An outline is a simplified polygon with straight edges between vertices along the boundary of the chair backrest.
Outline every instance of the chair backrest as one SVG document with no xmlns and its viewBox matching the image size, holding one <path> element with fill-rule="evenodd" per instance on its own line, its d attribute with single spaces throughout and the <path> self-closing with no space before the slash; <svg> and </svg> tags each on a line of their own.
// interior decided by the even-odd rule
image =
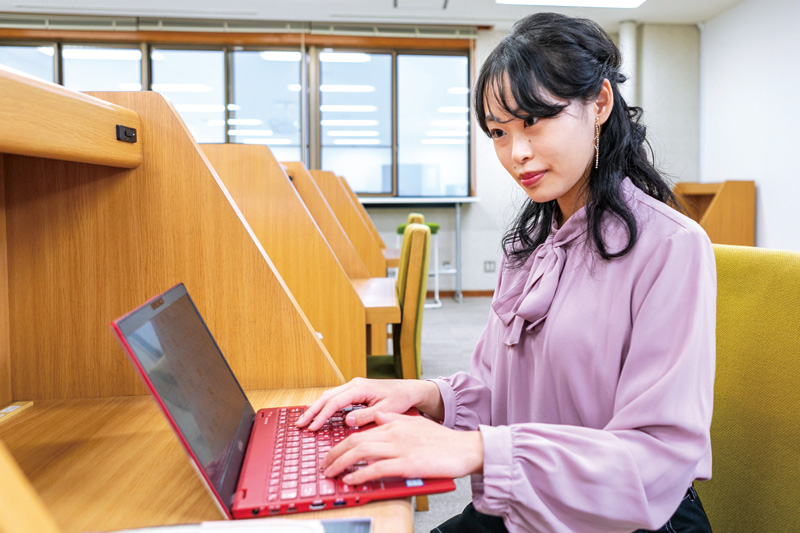
<svg viewBox="0 0 800 533">
<path fill-rule="evenodd" d="M 422 224 L 409 224 L 404 231 L 396 288 L 402 315 L 401 324 L 394 326 L 393 337 L 394 358 L 396 375 L 405 379 L 420 378 L 422 373 L 421 360 L 421 340 L 422 318 L 427 289 L 427 285 L 430 249 L 430 229 Z"/>
<path fill-rule="evenodd" d="M 800 522 L 800 338 L 800 253 L 734 246 L 715 245 L 718 280 L 717 323 L 717 362 L 714 409 L 711 433 L 713 464 L 712 480 L 698 484 L 698 490 L 712 525 L 717 531 L 760 531 L 781 532 L 796 531 Z"/>
<path fill-rule="evenodd" d="M 409 224 L 414 223 L 424 224 L 425 222 L 425 218 L 423 214 L 416 212 L 410 212 L 408 215 L 407 219 L 407 223 Z"/>
</svg>

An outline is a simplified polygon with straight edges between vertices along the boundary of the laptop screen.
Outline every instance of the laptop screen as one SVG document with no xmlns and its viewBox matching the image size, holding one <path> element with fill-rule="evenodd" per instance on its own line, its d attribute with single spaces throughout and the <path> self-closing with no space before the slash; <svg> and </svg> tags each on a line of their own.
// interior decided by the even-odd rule
<svg viewBox="0 0 800 533">
<path fill-rule="evenodd" d="M 252 408 L 183 285 L 179 285 L 139 308 L 115 323 L 130 348 L 129 354 L 194 460 L 225 506 L 230 509 L 254 415 Z"/>
</svg>

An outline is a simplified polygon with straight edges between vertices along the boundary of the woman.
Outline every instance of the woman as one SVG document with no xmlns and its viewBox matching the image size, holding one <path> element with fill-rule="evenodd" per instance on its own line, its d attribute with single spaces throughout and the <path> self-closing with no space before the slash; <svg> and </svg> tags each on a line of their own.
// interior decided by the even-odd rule
<svg viewBox="0 0 800 533">
<path fill-rule="evenodd" d="M 710 428 L 713 395 L 716 279 L 713 250 L 702 228 L 667 205 L 672 198 L 669 188 L 647 159 L 644 127 L 637 122 L 641 110 L 628 107 L 617 89 L 622 81 L 619 51 L 596 23 L 554 14 L 535 14 L 520 21 L 485 61 L 475 85 L 475 112 L 482 129 L 492 138 L 500 162 L 530 199 L 504 240 L 505 252 L 488 324 L 474 352 L 470 372 L 430 381 L 354 381 L 323 394 L 298 423 L 316 430 L 333 411 L 354 402 L 369 406 L 348 414 L 347 423 L 360 426 L 374 420 L 380 427 L 346 439 L 327 455 L 325 475 L 334 476 L 360 460 L 371 457 L 375 462 L 344 477 L 353 484 L 388 475 L 412 477 L 456 477 L 472 474 L 473 504 L 438 529 L 444 531 L 549 531 L 569 532 L 654 530 L 671 531 L 711 531 L 691 482 L 711 477 Z M 399 415 L 416 406 L 426 418 Z"/>
</svg>

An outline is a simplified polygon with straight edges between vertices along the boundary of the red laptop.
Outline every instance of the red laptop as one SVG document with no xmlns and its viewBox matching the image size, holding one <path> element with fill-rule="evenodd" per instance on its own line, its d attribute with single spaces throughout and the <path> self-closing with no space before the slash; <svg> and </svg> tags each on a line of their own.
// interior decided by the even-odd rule
<svg viewBox="0 0 800 533">
<path fill-rule="evenodd" d="M 184 286 L 180 284 L 113 322 L 112 328 L 163 412 L 220 508 L 228 518 L 248 518 L 359 505 L 375 500 L 451 491 L 456 488 L 452 479 L 415 479 L 387 478 L 358 486 L 346 485 L 337 478 L 324 478 L 319 467 L 319 460 L 334 445 L 352 432 L 366 430 L 370 427 L 350 428 L 343 423 L 345 412 L 336 413 L 318 433 L 297 429 L 293 423 L 305 408 L 299 406 L 265 409 L 255 412 L 236 379 Z"/>
</svg>

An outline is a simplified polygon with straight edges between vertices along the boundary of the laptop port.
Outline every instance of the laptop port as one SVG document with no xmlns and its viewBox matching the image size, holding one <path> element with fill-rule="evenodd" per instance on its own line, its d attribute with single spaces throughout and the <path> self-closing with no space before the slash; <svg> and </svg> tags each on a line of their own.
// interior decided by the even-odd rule
<svg viewBox="0 0 800 533">
<path fill-rule="evenodd" d="M 252 509 L 251 513 L 255 516 L 259 515 L 260 511 L 260 509 L 259 508 L 256 508 Z"/>
<path fill-rule="evenodd" d="M 333 502 L 333 506 L 336 507 L 346 506 L 346 501 L 343 499 L 338 499 Z"/>
<path fill-rule="evenodd" d="M 319 502 L 321 503 L 313 503 L 309 505 L 309 509 L 312 510 L 320 510 L 325 508 L 326 506 L 324 502 Z"/>
<path fill-rule="evenodd" d="M 293 512 L 297 512 L 297 507 L 294 505 L 290 505 L 292 506 L 287 507 L 287 512 L 291 513 Z"/>
</svg>

